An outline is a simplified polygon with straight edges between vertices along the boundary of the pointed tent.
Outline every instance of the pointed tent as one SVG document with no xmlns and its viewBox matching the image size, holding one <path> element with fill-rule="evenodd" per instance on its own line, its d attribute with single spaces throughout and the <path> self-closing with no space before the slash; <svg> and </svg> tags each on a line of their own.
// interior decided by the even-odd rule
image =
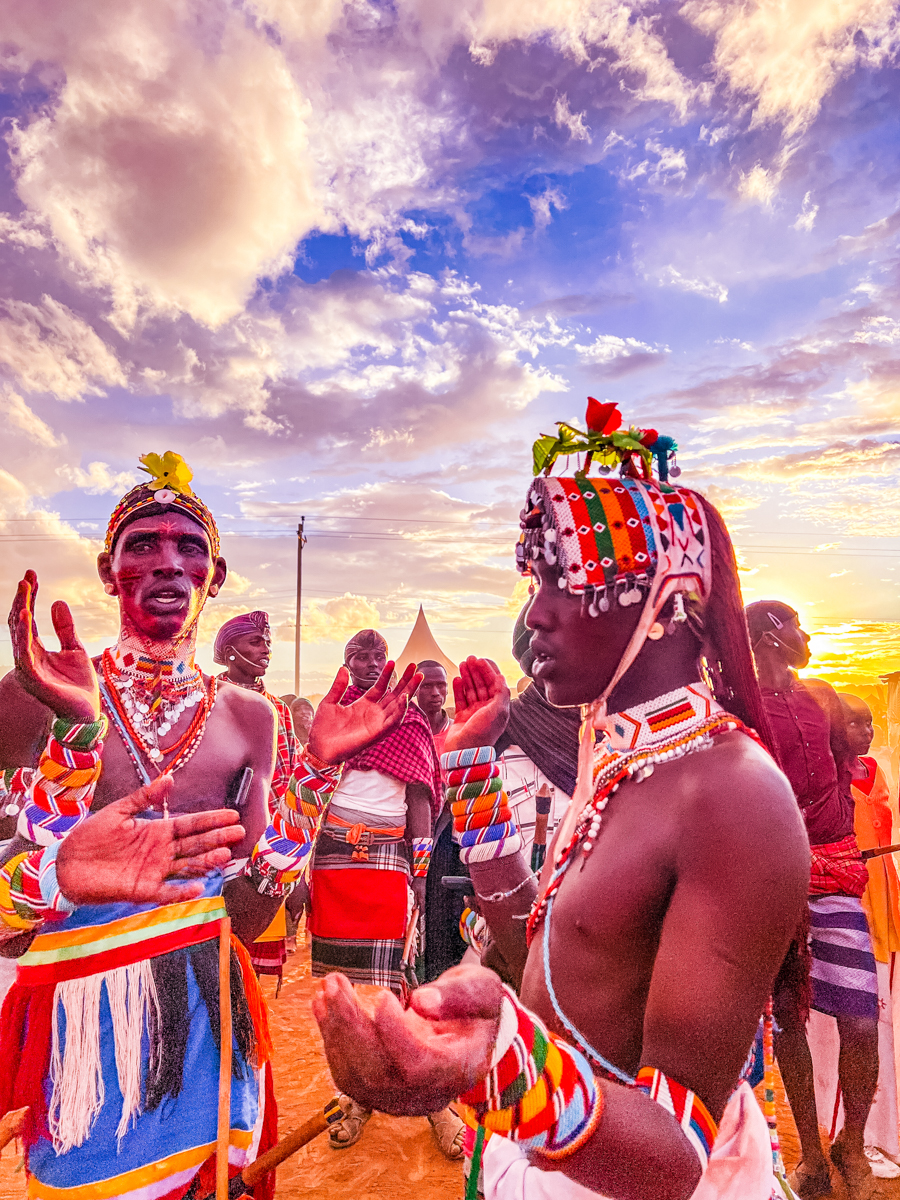
<svg viewBox="0 0 900 1200">
<path fill-rule="evenodd" d="M 448 681 L 459 674 L 458 666 L 441 650 L 432 633 L 421 605 L 413 628 L 405 647 L 396 660 L 396 669 L 399 675 L 410 662 L 418 663 L 424 660 L 434 660 L 444 666 L 448 674 Z"/>
</svg>

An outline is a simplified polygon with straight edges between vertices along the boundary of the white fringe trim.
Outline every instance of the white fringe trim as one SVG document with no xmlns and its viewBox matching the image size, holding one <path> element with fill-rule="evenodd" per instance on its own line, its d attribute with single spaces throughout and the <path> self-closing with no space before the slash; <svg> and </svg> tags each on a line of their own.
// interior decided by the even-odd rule
<svg viewBox="0 0 900 1200">
<path fill-rule="evenodd" d="M 52 1092 L 49 1107 L 49 1126 L 56 1154 L 63 1154 L 85 1142 L 105 1102 L 100 1039 L 100 1001 L 104 982 L 111 1014 L 118 1081 L 123 1098 L 121 1117 L 116 1130 L 119 1143 L 142 1110 L 142 1045 L 145 1028 L 149 1036 L 151 1009 L 155 1010 L 155 1026 L 159 1029 L 160 1013 L 159 1003 L 149 959 L 110 971 L 58 984 L 55 993 L 50 1074 Z M 61 1045 L 60 1008 L 65 1018 L 65 1046 Z"/>
</svg>

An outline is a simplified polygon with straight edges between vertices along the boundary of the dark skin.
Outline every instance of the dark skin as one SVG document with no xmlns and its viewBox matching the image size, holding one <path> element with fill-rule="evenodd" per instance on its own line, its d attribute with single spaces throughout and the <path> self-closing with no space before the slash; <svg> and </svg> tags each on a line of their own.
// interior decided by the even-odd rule
<svg viewBox="0 0 900 1200">
<path fill-rule="evenodd" d="M 431 795 L 428 788 L 419 783 L 407 783 L 406 788 L 406 839 L 411 843 L 414 838 L 431 837 Z M 347 659 L 346 668 L 349 672 L 353 683 L 358 687 L 370 687 L 385 669 L 387 661 L 387 651 L 382 645 L 364 649 L 355 649 Z M 409 882 L 420 911 L 424 911 L 426 880 L 421 877 L 413 877 Z"/>
<path fill-rule="evenodd" d="M 417 693 L 417 704 L 428 720 L 434 734 L 440 733 L 445 728 L 446 718 L 443 710 L 448 694 L 447 672 L 440 666 L 426 664 L 421 667 L 423 678 Z"/>
<path fill-rule="evenodd" d="M 303 745 L 307 745 L 315 713 L 312 703 L 304 698 L 298 698 L 291 702 L 290 708 L 293 720 L 295 733 L 298 739 Z"/>
<path fill-rule="evenodd" d="M 796 995 L 785 988 L 775 996 L 775 1016 L 781 1031 L 774 1036 L 777 1058 L 798 1131 L 802 1151 L 799 1178 L 826 1182 L 830 1170 L 821 1148 L 815 1100 L 813 1062 Z M 868 1177 L 871 1170 L 864 1154 L 864 1131 L 878 1079 L 878 1042 L 877 1019 L 843 1016 L 836 1018 L 840 1042 L 838 1074 L 844 1100 L 845 1120 L 837 1139 L 850 1175 Z M 810 638 L 795 617 L 757 638 L 753 647 L 761 685 L 776 691 L 788 690 L 795 682 L 794 671 L 807 666 L 810 659 Z M 848 731 L 838 705 L 839 720 L 832 720 L 831 745 L 836 758 L 847 749 Z M 804 684 L 819 698 L 825 711 L 835 713 L 834 691 L 822 681 L 804 679 Z"/>
<path fill-rule="evenodd" d="M 569 869 L 557 894 L 552 916 L 551 969 L 561 1008 L 600 1052 L 628 1074 L 649 1063 L 696 1091 L 718 1121 L 740 1073 L 771 986 L 805 901 L 809 864 L 805 831 L 789 786 L 768 755 L 746 735 L 723 734 L 708 751 L 658 765 L 649 780 L 623 784 L 609 803 L 593 853 Z M 345 979 L 327 977 L 314 1003 L 333 1075 L 358 1100 L 392 1112 L 420 1112 L 454 1097 L 484 1071 L 497 1028 L 500 983 L 489 970 L 457 968 L 414 993 L 408 1014 L 392 997 L 383 997 L 373 1022 L 361 1012 Z M 615 1200 L 687 1200 L 699 1181 L 699 1163 L 674 1120 L 641 1092 L 602 1081 L 606 1109 L 597 1131 L 582 1149 L 560 1161 L 533 1160 Z M 558 589 L 554 569 L 535 563 L 540 588 L 527 617 L 550 702 L 572 705 L 590 702 L 608 686 L 639 614 L 618 609 L 599 619 L 581 615 L 581 601 Z M 520 996 L 556 1033 L 568 1038 L 548 998 L 542 960 L 542 927 L 528 950 L 520 917 L 528 912 L 535 891 L 527 886 L 502 903 L 479 902 L 509 966 L 524 966 Z M 446 749 L 492 744 L 505 725 L 509 693 L 501 676 L 482 660 L 468 659 L 454 685 L 457 711 Z M 695 638 L 685 627 L 672 636 L 648 642 L 610 699 L 610 712 L 647 700 L 698 678 Z M 469 866 L 479 896 L 510 889 L 528 876 L 520 855 Z"/>
<path fill-rule="evenodd" d="M 255 632 L 237 636 L 233 638 L 225 653 L 227 665 L 226 676 L 233 682 L 246 686 L 251 686 L 262 680 L 269 666 L 271 654 L 271 635 L 267 632 Z"/>
<path fill-rule="evenodd" d="M 167 799 L 172 816 L 205 814 L 202 827 L 240 829 L 240 838 L 225 837 L 236 858 L 248 856 L 268 822 L 267 797 L 274 767 L 276 715 L 264 697 L 238 688 L 222 688 L 209 717 L 204 737 L 192 759 L 174 775 Z M 189 634 L 208 596 L 218 590 L 227 575 L 224 559 L 212 557 L 204 529 L 184 514 L 174 511 L 137 520 L 124 528 L 111 554 L 100 554 L 97 569 L 108 590 L 118 598 L 123 625 L 150 644 Z M 29 571 L 18 589 L 9 619 L 15 658 L 15 687 L 43 705 L 39 726 L 46 727 L 53 715 L 79 721 L 95 721 L 100 711 L 97 671 L 78 639 L 67 604 L 56 602 L 50 611 L 61 650 L 46 650 L 37 634 L 33 613 L 38 579 Z M 368 694 L 346 709 L 336 704 L 350 679 L 344 670 L 323 702 L 317 742 L 319 757 L 332 763 L 360 750 L 401 717 L 417 681 L 410 670 L 396 689 L 388 690 L 389 670 Z M 242 877 L 229 883 L 224 895 L 235 933 L 248 944 L 270 924 L 281 900 L 260 895 L 249 881 Z M 142 782 L 119 736 L 111 730 L 104 743 L 102 772 L 91 807 L 94 813 L 140 789 Z M 111 865 L 100 881 L 108 899 L 137 899 L 140 893 L 130 886 L 126 847 L 134 824 L 131 811 L 122 814 L 120 841 L 106 848 L 121 859 L 118 872 Z M 239 814 L 223 811 L 222 801 L 235 794 L 243 769 L 249 766 L 254 770 L 252 785 Z M 73 852 L 70 833 L 58 858 L 58 877 L 66 895 L 75 902 L 87 902 L 74 876 L 63 885 L 66 855 Z M 193 711 L 185 712 L 161 745 L 172 744 L 189 724 Z M 84 838 L 101 836 L 93 815 L 84 824 Z M 30 846 L 17 837 L 7 853 L 11 856 Z"/>
</svg>

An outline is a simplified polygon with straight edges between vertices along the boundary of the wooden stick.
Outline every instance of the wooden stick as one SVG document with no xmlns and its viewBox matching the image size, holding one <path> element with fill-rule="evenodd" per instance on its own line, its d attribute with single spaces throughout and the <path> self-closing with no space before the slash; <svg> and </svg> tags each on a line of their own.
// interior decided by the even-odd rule
<svg viewBox="0 0 900 1200">
<path fill-rule="evenodd" d="M 220 1060 L 218 1106 L 218 1122 L 216 1152 L 216 1200 L 228 1200 L 229 1192 L 228 1162 L 230 1139 L 230 1115 L 232 1067 L 231 953 L 231 921 L 226 916 L 221 922 L 219 940 L 220 1044 Z"/>
<path fill-rule="evenodd" d="M 886 847 L 866 850 L 862 851 L 861 855 L 864 860 L 885 855 L 896 853 L 900 850 L 900 844 L 894 844 Z"/>
<path fill-rule="evenodd" d="M 323 1110 L 310 1118 L 296 1130 L 288 1134 L 273 1147 L 243 1169 L 241 1178 L 246 1190 L 252 1189 L 265 1175 L 274 1170 L 289 1157 L 326 1130 L 333 1119 L 333 1110 L 338 1101 L 334 1098 Z M 338 1115 L 344 1115 L 341 1108 Z"/>
</svg>

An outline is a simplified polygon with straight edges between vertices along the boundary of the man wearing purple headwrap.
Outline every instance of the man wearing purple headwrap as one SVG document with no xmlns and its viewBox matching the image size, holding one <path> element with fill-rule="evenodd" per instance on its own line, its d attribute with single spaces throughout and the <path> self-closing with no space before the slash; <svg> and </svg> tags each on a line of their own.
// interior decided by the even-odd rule
<svg viewBox="0 0 900 1200">
<path fill-rule="evenodd" d="M 213 656 L 215 662 L 226 667 L 219 680 L 262 694 L 275 708 L 278 718 L 276 762 L 270 793 L 270 806 L 283 798 L 300 758 L 301 748 L 295 733 L 291 707 L 265 689 L 263 679 L 270 662 L 271 636 L 268 614 L 260 609 L 252 612 L 238 615 L 223 624 L 215 639 Z M 257 975 L 267 974 L 277 976 L 276 996 L 280 992 L 287 953 L 285 909 L 283 904 L 269 926 L 251 946 L 250 957 Z M 301 883 L 297 900 L 302 905 L 305 895 L 305 889 Z"/>
</svg>

